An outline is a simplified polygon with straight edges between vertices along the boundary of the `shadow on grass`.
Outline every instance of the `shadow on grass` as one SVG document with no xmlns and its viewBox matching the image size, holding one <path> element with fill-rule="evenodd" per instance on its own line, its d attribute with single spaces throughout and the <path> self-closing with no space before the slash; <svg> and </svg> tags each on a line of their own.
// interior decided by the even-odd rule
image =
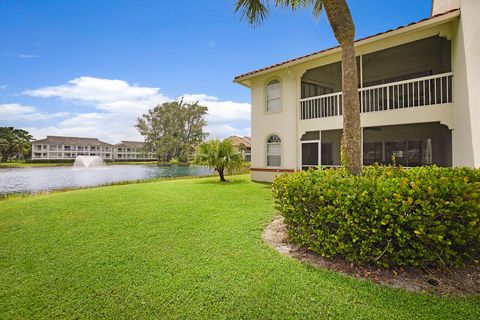
<svg viewBox="0 0 480 320">
<path fill-rule="evenodd" d="M 262 186 L 269 187 L 269 189 L 272 185 L 272 183 L 270 182 L 254 181 L 250 181 L 253 183 L 257 185 L 264 185 Z"/>
<path fill-rule="evenodd" d="M 210 179 L 206 179 L 200 180 L 196 183 L 201 184 L 213 185 L 226 186 L 235 186 L 249 184 L 260 186 L 261 189 L 271 189 L 271 183 L 267 182 L 261 182 L 251 181 L 250 178 L 244 178 L 245 174 L 242 174 L 238 175 L 230 175 L 225 177 L 227 181 L 228 182 L 221 182 L 218 176 L 212 179 L 210 175 Z"/>
<path fill-rule="evenodd" d="M 226 182 L 221 182 L 217 175 L 215 178 L 210 177 L 210 179 L 208 179 L 198 180 L 198 184 L 204 184 L 215 185 L 228 186 L 241 185 L 250 183 L 250 180 L 240 179 L 238 177 L 232 176 L 226 176 Z"/>
</svg>

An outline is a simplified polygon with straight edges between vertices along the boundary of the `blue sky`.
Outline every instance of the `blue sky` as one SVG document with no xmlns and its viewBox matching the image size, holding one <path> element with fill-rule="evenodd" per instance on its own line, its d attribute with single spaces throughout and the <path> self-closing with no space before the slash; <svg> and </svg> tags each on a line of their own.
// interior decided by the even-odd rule
<svg viewBox="0 0 480 320">
<path fill-rule="evenodd" d="M 188 99 L 199 100 L 210 108 L 208 132 L 214 137 L 249 133 L 249 90 L 232 82 L 233 76 L 261 67 L 332 46 L 336 43 L 325 15 L 315 21 L 307 11 L 294 13 L 275 9 L 262 26 L 253 29 L 233 13 L 234 0 L 163 1 L 159 0 L 112 0 L 44 1 L 0 0 L 0 126 L 12 125 L 28 129 L 38 138 L 51 134 L 97 136 L 112 143 L 122 139 L 135 139 L 140 138 L 133 126 L 137 116 L 156 104 L 186 95 Z M 349 3 L 356 26 L 356 38 L 363 37 L 428 17 L 430 13 L 431 0 L 350 0 Z"/>
</svg>

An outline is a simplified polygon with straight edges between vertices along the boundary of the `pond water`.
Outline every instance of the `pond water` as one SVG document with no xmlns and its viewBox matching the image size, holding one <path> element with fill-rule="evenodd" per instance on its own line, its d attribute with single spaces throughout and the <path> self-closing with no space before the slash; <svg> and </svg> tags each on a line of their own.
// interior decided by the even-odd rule
<svg viewBox="0 0 480 320">
<path fill-rule="evenodd" d="M 212 170 L 206 167 L 198 166 L 168 166 L 146 165 L 112 165 L 99 168 L 79 169 L 71 167 L 34 167 L 22 168 L 0 169 L 0 194 L 19 193 L 35 193 L 52 190 L 73 188 L 94 186 L 116 182 L 138 180 L 173 177 L 190 176 L 200 176 L 212 174 Z"/>
</svg>

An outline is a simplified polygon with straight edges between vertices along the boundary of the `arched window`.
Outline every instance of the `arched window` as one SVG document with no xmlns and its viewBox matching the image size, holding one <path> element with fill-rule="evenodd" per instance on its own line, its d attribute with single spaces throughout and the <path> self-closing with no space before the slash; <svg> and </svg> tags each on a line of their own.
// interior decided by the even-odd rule
<svg viewBox="0 0 480 320">
<path fill-rule="evenodd" d="M 267 166 L 273 166 L 277 167 L 281 166 L 281 140 L 279 136 L 277 135 L 272 135 L 268 137 L 267 142 Z"/>
<path fill-rule="evenodd" d="M 280 111 L 281 109 L 281 84 L 279 80 L 275 79 L 270 81 L 269 81 L 266 88 L 266 111 L 269 112 L 273 112 Z"/>
</svg>

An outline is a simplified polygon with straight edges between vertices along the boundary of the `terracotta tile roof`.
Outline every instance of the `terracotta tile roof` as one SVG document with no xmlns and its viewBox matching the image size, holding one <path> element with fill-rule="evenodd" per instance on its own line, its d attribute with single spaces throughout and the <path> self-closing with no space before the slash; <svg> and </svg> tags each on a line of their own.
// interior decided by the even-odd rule
<svg viewBox="0 0 480 320">
<path fill-rule="evenodd" d="M 244 147 L 251 147 L 251 138 L 249 137 L 231 136 L 227 139 L 231 139 L 233 141 L 233 145 L 235 146 L 239 146 L 242 144 L 246 146 Z"/>
<path fill-rule="evenodd" d="M 75 137 L 59 136 L 47 136 L 47 138 L 34 141 L 33 144 L 39 144 L 41 143 L 46 144 L 69 145 L 92 146 L 112 146 L 111 144 L 101 141 L 96 138 Z"/>
<path fill-rule="evenodd" d="M 320 54 L 339 48 L 339 46 L 335 46 L 327 49 L 325 49 L 315 52 L 302 56 L 288 60 L 269 66 L 262 68 L 246 73 L 240 75 L 235 77 L 233 81 L 237 81 L 242 78 L 264 71 L 287 64 L 301 60 Z M 453 9 L 448 11 L 434 15 L 424 19 L 414 22 L 405 25 L 369 36 L 355 40 L 356 43 L 365 40 L 372 38 L 398 30 L 414 25 L 451 13 L 456 11 L 460 11 L 460 9 Z"/>
</svg>

